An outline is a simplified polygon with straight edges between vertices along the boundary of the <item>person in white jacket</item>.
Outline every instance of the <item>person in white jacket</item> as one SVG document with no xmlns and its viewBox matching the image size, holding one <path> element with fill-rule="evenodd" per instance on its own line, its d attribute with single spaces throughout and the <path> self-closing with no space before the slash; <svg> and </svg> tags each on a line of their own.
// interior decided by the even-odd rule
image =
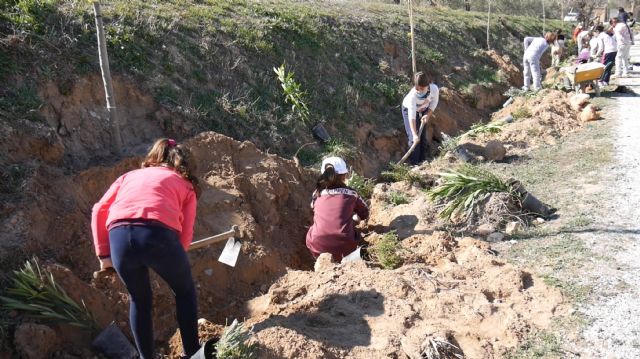
<svg viewBox="0 0 640 359">
<path fill-rule="evenodd" d="M 409 149 L 415 141 L 418 143 L 409 158 L 409 163 L 413 165 L 417 165 L 425 159 L 423 156 L 423 149 L 426 149 L 426 128 L 420 135 L 418 132 L 419 127 L 422 122 L 426 124 L 437 107 L 439 100 L 439 88 L 423 72 L 417 72 L 414 76 L 414 86 L 404 98 L 402 104 L 402 113 L 405 129 L 408 139 L 408 143 Z"/>
<path fill-rule="evenodd" d="M 617 18 L 611 18 L 611 26 L 613 26 L 615 39 L 617 44 L 617 54 L 615 60 L 615 76 L 620 77 L 624 77 L 628 76 L 630 49 L 634 42 L 633 34 L 626 22 L 622 22 Z"/>
<path fill-rule="evenodd" d="M 533 78 L 533 90 L 537 91 L 542 88 L 541 81 L 540 59 L 549 46 L 556 41 L 556 34 L 552 32 L 548 32 L 542 37 L 526 37 L 524 40 L 524 46 L 525 50 L 523 60 L 524 90 L 529 90 Z"/>
</svg>

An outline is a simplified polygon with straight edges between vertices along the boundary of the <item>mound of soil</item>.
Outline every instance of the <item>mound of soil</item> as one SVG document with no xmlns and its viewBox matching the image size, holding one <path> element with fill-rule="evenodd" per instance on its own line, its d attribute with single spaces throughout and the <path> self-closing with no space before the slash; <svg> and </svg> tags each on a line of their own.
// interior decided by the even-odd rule
<svg viewBox="0 0 640 359">
<path fill-rule="evenodd" d="M 548 326 L 551 317 L 564 311 L 563 299 L 558 290 L 550 288 L 529 273 L 496 259 L 486 243 L 467 238 L 455 240 L 441 232 L 432 236 L 416 235 L 403 240 L 402 245 L 413 253 L 398 270 L 384 270 L 372 267 L 361 261 L 338 265 L 321 272 L 291 271 L 272 286 L 266 296 L 259 298 L 264 304 L 247 323 L 253 325 L 260 358 L 360 358 L 401 357 L 420 358 L 420 346 L 427 339 L 444 331 L 451 343 L 457 346 L 470 358 L 494 357 L 507 348 L 514 347 L 532 328 Z"/>
</svg>

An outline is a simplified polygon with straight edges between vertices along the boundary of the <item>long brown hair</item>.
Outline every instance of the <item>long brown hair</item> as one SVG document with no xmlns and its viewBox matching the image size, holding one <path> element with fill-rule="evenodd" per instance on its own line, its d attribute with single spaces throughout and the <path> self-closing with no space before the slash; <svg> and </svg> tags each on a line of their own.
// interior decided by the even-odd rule
<svg viewBox="0 0 640 359">
<path fill-rule="evenodd" d="M 334 167 L 330 165 L 327 165 L 323 173 L 319 177 L 316 184 L 316 191 L 319 193 L 326 189 L 331 189 L 344 187 L 346 188 L 345 180 L 346 176 L 345 174 L 337 174 Z"/>
<path fill-rule="evenodd" d="M 186 147 L 177 144 L 175 140 L 167 138 L 161 138 L 156 141 L 146 156 L 141 165 L 142 168 L 162 166 L 172 168 L 177 172 L 185 179 L 191 183 L 195 192 L 198 198 L 200 194 L 199 180 L 193 173 L 195 170 L 195 164 L 190 151 Z"/>
</svg>

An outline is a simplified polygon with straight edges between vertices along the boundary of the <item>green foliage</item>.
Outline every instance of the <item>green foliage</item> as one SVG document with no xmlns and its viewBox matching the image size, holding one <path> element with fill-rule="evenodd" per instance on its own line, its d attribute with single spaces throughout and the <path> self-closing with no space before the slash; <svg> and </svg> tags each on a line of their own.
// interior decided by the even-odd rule
<svg viewBox="0 0 640 359">
<path fill-rule="evenodd" d="M 279 68 L 272 68 L 276 74 L 279 81 L 280 81 L 282 90 L 286 101 L 291 104 L 291 110 L 296 114 L 303 124 L 310 125 L 311 121 L 311 116 L 306 101 L 307 94 L 302 90 L 301 85 L 297 82 L 295 80 L 293 71 L 287 72 L 283 63 Z"/>
<path fill-rule="evenodd" d="M 395 182 L 406 181 L 412 183 L 416 183 L 423 186 L 427 184 L 427 180 L 422 176 L 415 172 L 411 171 L 411 167 L 405 164 L 400 164 L 390 163 L 388 170 L 382 172 L 380 176 L 382 180 L 391 182 Z"/>
<path fill-rule="evenodd" d="M 530 112 L 526 107 L 520 107 L 515 110 L 511 114 L 514 120 L 518 120 L 527 118 L 531 117 L 532 114 Z"/>
<path fill-rule="evenodd" d="M 389 203 L 393 204 L 395 206 L 403 204 L 407 204 L 409 202 L 407 197 L 406 194 L 399 192 L 395 191 L 391 191 L 393 192 L 390 192 L 387 199 L 388 199 Z"/>
<path fill-rule="evenodd" d="M 513 193 L 512 188 L 498 177 L 492 173 L 477 166 L 465 164 L 455 171 L 440 173 L 440 183 L 435 187 L 428 191 L 428 195 L 431 200 L 442 204 L 442 208 L 439 213 L 440 217 L 447 220 L 451 220 L 455 215 L 462 214 L 468 215 L 472 212 L 476 205 L 488 197 L 491 193 L 500 192 Z"/>
<path fill-rule="evenodd" d="M 33 319 L 46 321 L 59 322 L 94 331 L 97 327 L 96 321 L 83 302 L 78 305 L 55 280 L 52 273 L 41 268 L 36 258 L 26 262 L 21 270 L 14 271 L 13 285 L 6 290 L 5 295 L 0 297 L 2 308 L 7 311 L 18 311 Z"/>
<path fill-rule="evenodd" d="M 37 34 L 43 34 L 47 29 L 47 23 L 48 19 L 56 10 L 56 0 L 4 0 L 0 2 L 0 8 L 2 15 L 13 24 L 15 29 L 27 32 L 33 32 Z"/>
<path fill-rule="evenodd" d="M 340 140 L 335 138 L 333 138 L 324 145 L 325 151 L 326 156 L 335 156 L 340 157 L 346 160 L 352 160 L 356 158 L 358 154 L 356 148 L 347 144 Z"/>
<path fill-rule="evenodd" d="M 10 89 L 4 93 L 0 93 L 0 109 L 31 120 L 37 120 L 41 118 L 37 111 L 42 104 L 42 101 L 38 95 L 35 87 L 25 84 L 18 88 Z"/>
<path fill-rule="evenodd" d="M 235 320 L 227 327 L 226 327 L 220 339 L 215 346 L 215 357 L 218 359 L 251 359 L 256 358 L 257 343 L 249 344 L 247 342 L 253 334 L 252 331 L 244 328 L 244 324 Z"/>
<path fill-rule="evenodd" d="M 564 352 L 562 349 L 562 342 L 559 336 L 549 331 L 537 331 L 523 342 L 518 348 L 507 353 L 505 357 L 509 359 L 559 358 L 563 356 Z"/>
<path fill-rule="evenodd" d="M 347 181 L 347 185 L 357 191 L 360 196 L 366 199 L 370 199 L 372 195 L 375 184 L 373 179 L 363 177 L 352 171 L 351 177 Z"/>
<path fill-rule="evenodd" d="M 402 263 L 402 259 L 400 255 L 400 243 L 397 235 L 394 230 L 384 234 L 375 240 L 372 246 L 369 247 L 369 252 L 372 258 L 377 262 L 385 269 L 394 269 L 399 267 Z"/>
<path fill-rule="evenodd" d="M 471 126 L 470 130 L 464 134 L 468 136 L 473 137 L 479 134 L 483 134 L 487 133 L 492 134 L 500 133 L 505 125 L 504 122 L 492 122 L 485 124 L 479 122 Z"/>
</svg>

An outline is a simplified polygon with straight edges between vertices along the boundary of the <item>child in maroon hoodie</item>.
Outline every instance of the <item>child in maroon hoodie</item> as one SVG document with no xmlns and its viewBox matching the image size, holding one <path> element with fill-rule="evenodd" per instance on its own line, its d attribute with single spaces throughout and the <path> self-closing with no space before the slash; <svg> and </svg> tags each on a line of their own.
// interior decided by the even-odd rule
<svg viewBox="0 0 640 359">
<path fill-rule="evenodd" d="M 348 171 L 345 161 L 338 157 L 329 157 L 322 162 L 321 175 L 318 180 L 313 196 L 311 206 L 314 212 L 314 222 L 307 233 L 306 244 L 314 257 L 318 257 L 322 253 L 332 253 L 333 261 L 337 262 L 356 249 L 359 236 L 355 229 L 354 212 L 361 220 L 368 219 L 369 211 L 366 204 L 356 191 L 346 186 L 345 182 Z"/>
</svg>

